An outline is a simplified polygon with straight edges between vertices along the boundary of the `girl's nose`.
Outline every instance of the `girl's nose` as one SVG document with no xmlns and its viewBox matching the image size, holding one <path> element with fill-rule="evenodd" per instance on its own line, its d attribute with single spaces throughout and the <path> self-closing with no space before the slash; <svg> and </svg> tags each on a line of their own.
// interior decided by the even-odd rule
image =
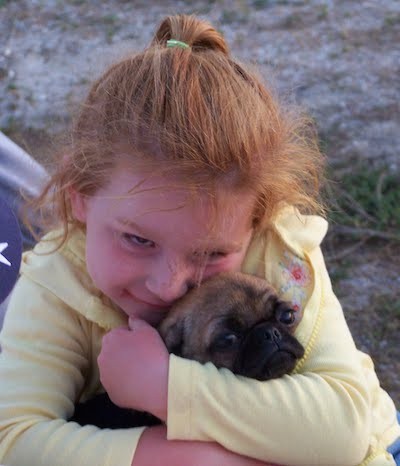
<svg viewBox="0 0 400 466">
<path fill-rule="evenodd" d="M 146 281 L 146 286 L 149 291 L 160 299 L 164 303 L 171 304 L 185 294 L 188 290 L 194 286 L 194 274 L 191 267 L 177 261 L 168 260 L 162 263 L 149 275 Z"/>
</svg>

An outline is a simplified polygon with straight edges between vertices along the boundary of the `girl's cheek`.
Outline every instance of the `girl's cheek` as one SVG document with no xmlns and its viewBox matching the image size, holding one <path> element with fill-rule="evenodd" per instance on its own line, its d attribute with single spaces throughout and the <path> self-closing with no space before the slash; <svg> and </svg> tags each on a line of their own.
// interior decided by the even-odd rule
<svg viewBox="0 0 400 466">
<path fill-rule="evenodd" d="M 151 266 L 152 260 L 148 255 L 129 247 L 118 237 L 114 237 L 114 241 L 111 242 L 107 252 L 109 272 L 109 274 L 117 278 L 118 277 L 124 278 L 142 273 Z"/>
</svg>

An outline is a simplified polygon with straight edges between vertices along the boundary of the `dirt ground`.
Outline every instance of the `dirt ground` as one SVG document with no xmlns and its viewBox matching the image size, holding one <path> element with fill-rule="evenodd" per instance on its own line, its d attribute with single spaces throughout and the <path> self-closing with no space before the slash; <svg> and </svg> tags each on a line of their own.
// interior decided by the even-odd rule
<svg viewBox="0 0 400 466">
<path fill-rule="evenodd" d="M 254 62 L 284 98 L 305 106 L 316 120 L 332 172 L 338 174 L 350 172 L 361 160 L 390 173 L 400 173 L 400 133 L 399 129 L 400 73 L 400 4 L 398 0 L 355 1 L 343 0 L 165 1 L 139 0 L 135 1 L 109 0 L 99 2 L 87 0 L 46 0 L 14 1 L 0 0 L 0 128 L 43 163 L 55 146 L 56 137 L 64 132 L 90 82 L 109 63 L 130 51 L 140 49 L 148 43 L 156 25 L 164 15 L 174 13 L 196 13 L 212 21 L 223 33 L 237 59 Z M 400 244 L 380 240 L 364 241 L 356 246 L 349 238 L 337 237 L 331 233 L 325 241 L 324 248 L 336 291 L 343 305 L 346 317 L 359 347 L 373 356 L 382 383 L 400 407 L 400 314 Z"/>
</svg>

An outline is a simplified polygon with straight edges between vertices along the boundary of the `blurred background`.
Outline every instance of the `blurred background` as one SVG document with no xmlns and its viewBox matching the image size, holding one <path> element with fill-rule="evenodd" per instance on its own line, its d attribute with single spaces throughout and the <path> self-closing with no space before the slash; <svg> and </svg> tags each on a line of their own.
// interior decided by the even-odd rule
<svg viewBox="0 0 400 466">
<path fill-rule="evenodd" d="M 101 2 L 88 0 L 0 0 L 0 129 L 46 167 L 60 140 L 67 134 L 68 126 L 91 82 L 109 64 L 128 52 L 138 50 L 148 44 L 158 22 L 167 14 L 195 13 L 211 21 L 225 35 L 235 58 L 255 64 L 283 98 L 306 107 L 316 122 L 319 132 L 321 149 L 327 155 L 329 184 L 324 191 L 330 205 L 330 230 L 323 246 L 334 288 L 343 306 L 346 318 L 359 348 L 373 357 L 382 384 L 400 407 L 400 136 L 400 2 L 396 0 L 202 0 L 196 1 L 106 0 Z"/>
</svg>

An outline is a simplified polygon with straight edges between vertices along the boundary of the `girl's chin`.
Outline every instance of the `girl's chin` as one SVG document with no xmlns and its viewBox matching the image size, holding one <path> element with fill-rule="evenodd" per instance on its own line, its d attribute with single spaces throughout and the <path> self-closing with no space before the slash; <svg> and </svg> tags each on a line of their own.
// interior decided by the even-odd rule
<svg viewBox="0 0 400 466">
<path fill-rule="evenodd" d="M 159 308 L 155 306 L 151 305 L 147 305 L 146 303 L 142 302 L 126 291 L 124 291 L 121 297 L 123 298 L 121 304 L 122 309 L 128 317 L 133 318 L 144 320 L 148 323 L 153 326 L 157 326 L 163 319 L 168 312 L 168 308 Z"/>
<path fill-rule="evenodd" d="M 132 311 L 123 309 L 129 318 L 138 319 L 143 320 L 153 327 L 157 327 L 166 315 L 166 310 L 136 310 Z"/>
</svg>

